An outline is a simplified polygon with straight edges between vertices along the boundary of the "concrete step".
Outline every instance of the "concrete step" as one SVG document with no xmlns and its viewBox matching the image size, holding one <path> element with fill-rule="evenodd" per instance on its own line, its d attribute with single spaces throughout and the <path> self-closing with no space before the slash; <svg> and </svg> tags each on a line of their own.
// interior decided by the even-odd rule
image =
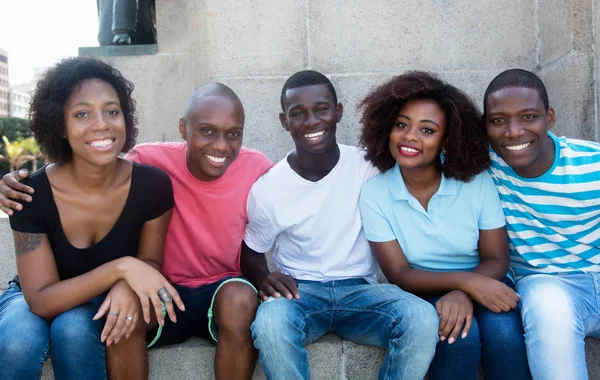
<svg viewBox="0 0 600 380">
<path fill-rule="evenodd" d="M 377 347 L 359 345 L 339 338 L 333 335 L 327 335 L 307 347 L 312 380 L 360 380 L 377 379 L 378 372 L 386 351 Z M 215 346 L 212 342 L 199 338 L 192 338 L 184 343 L 167 347 L 153 349 L 149 351 L 150 365 L 150 380 L 184 379 L 209 380 L 214 379 L 213 362 Z M 586 350 L 589 379 L 600 379 L 600 339 L 586 338 Z M 44 367 L 43 380 L 54 380 L 49 360 Z M 258 364 L 252 380 L 265 380 L 265 375 Z M 480 375 L 479 380 L 484 378 Z"/>
</svg>

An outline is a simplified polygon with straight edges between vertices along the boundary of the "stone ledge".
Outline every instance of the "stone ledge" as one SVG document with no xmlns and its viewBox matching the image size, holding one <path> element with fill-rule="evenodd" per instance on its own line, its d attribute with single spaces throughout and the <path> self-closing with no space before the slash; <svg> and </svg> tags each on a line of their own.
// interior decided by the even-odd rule
<svg viewBox="0 0 600 380">
<path fill-rule="evenodd" d="M 352 342 L 342 340 L 338 337 L 333 335 L 327 335 L 307 347 L 312 380 L 360 380 L 377 379 L 378 372 L 385 355 L 385 350 L 376 347 L 360 345 Z M 199 380 L 214 380 L 213 361 L 215 350 L 215 344 L 200 338 L 193 338 L 181 344 L 149 350 L 150 366 L 150 379 L 155 380 L 181 379 L 192 378 Z M 586 338 L 586 352 L 589 378 L 600 378 L 600 339 Z M 42 380 L 54 380 L 50 361 L 44 366 Z M 252 380 L 265 380 L 265 375 L 258 364 Z M 478 379 L 483 380 L 481 374 Z"/>
<path fill-rule="evenodd" d="M 145 45 L 110 45 L 95 47 L 79 47 L 79 56 L 93 56 L 97 57 L 110 56 L 130 56 L 153 55 L 158 52 L 157 44 L 149 44 Z"/>
</svg>

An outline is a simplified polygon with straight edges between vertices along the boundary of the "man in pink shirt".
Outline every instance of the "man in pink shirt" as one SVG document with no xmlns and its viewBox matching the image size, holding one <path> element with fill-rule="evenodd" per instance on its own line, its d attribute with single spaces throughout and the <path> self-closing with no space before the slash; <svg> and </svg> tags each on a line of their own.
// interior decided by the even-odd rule
<svg viewBox="0 0 600 380">
<path fill-rule="evenodd" d="M 177 311 L 177 324 L 166 319 L 164 327 L 159 326 L 157 337 L 150 343 L 154 346 L 181 342 L 192 336 L 200 336 L 217 341 L 215 360 L 216 379 L 251 379 L 257 356 L 250 334 L 250 328 L 258 305 L 256 289 L 242 275 L 240 267 L 240 252 L 247 222 L 246 201 L 253 183 L 274 165 L 269 159 L 258 151 L 242 147 L 244 116 L 243 106 L 235 93 L 224 84 L 212 83 L 198 88 L 189 100 L 184 116 L 179 120 L 179 130 L 184 142 L 153 143 L 138 145 L 126 155 L 128 159 L 160 168 L 170 176 L 173 186 L 175 205 L 165 243 L 163 273 L 177 290 L 187 308 L 185 312 Z M 23 171 L 6 175 L 0 185 L 11 184 L 30 194 L 30 189 L 16 182 L 15 177 L 24 178 Z M 21 205 L 2 196 L 0 202 L 2 211 L 19 210 Z M 25 195 L 18 200 L 27 201 Z M 9 207 L 3 205 L 11 202 Z"/>
</svg>

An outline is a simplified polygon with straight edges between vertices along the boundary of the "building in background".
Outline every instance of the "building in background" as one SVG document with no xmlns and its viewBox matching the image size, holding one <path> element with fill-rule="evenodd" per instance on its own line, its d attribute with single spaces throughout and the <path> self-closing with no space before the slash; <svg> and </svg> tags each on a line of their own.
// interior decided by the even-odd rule
<svg viewBox="0 0 600 380">
<path fill-rule="evenodd" d="M 0 117 L 5 117 L 9 116 L 9 81 L 8 58 L 8 53 L 4 50 L 0 48 Z"/>
<path fill-rule="evenodd" d="M 8 116 L 13 117 L 25 119 L 27 118 L 27 113 L 29 108 L 29 104 L 31 97 L 29 91 L 19 91 L 18 88 L 20 86 L 10 87 L 9 94 L 9 109 Z"/>
</svg>

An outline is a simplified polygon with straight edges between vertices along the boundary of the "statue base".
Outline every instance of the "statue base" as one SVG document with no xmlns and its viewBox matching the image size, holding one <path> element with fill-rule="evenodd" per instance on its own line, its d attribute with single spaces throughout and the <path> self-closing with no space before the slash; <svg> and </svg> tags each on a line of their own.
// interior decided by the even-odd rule
<svg viewBox="0 0 600 380">
<path fill-rule="evenodd" d="M 148 44 L 144 45 L 107 45 L 96 47 L 79 47 L 79 56 L 94 56 L 98 57 L 107 56 L 130 56 L 153 55 L 158 52 L 157 44 Z"/>
</svg>

